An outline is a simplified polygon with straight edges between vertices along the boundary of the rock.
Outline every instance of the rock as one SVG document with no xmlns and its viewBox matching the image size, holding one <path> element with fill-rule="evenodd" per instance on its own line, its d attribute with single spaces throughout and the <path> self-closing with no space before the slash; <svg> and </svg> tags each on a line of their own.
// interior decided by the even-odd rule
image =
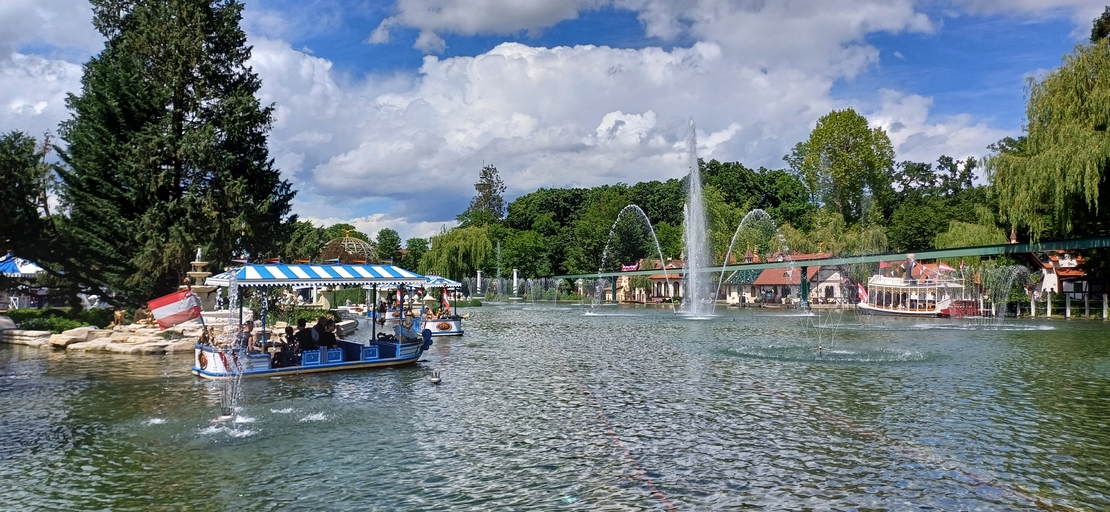
<svg viewBox="0 0 1110 512">
<path fill-rule="evenodd" d="M 52 348 L 62 350 L 60 349 L 65 349 L 72 344 L 85 342 L 87 341 L 85 335 L 76 336 L 63 333 L 61 334 L 56 334 L 49 337 L 49 344 Z"/>
<path fill-rule="evenodd" d="M 9 317 L 5 316 L 0 316 L 0 330 L 16 329 L 17 327 L 13 320 Z"/>
</svg>

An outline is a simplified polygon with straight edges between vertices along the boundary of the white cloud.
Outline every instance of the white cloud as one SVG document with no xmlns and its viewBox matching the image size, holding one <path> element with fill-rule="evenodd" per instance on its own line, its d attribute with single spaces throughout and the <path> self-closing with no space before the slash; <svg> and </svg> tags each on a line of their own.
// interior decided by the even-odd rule
<svg viewBox="0 0 1110 512">
<path fill-rule="evenodd" d="M 941 153 L 957 157 L 985 154 L 985 145 L 1011 134 L 991 127 L 992 120 L 962 115 L 939 118 L 930 115 L 932 100 L 909 91 L 884 91 L 856 100 L 834 99 L 830 92 L 834 83 L 876 68 L 881 55 L 865 38 L 874 32 L 931 32 L 934 24 L 908 0 L 832 0 L 808 3 L 710 0 L 585 0 L 570 2 L 531 0 L 399 0 L 391 14 L 368 36 L 371 42 L 388 42 L 392 34 L 419 34 L 413 44 L 431 54 L 445 49 L 444 35 L 535 33 L 593 8 L 634 9 L 648 35 L 668 41 L 695 41 L 671 48 L 622 49 L 587 45 L 545 48 L 506 42 L 480 55 L 445 58 L 426 56 L 418 70 L 353 78 L 337 71 L 330 60 L 295 48 L 288 42 L 310 34 L 326 33 L 342 21 L 346 2 L 315 2 L 287 10 L 268 9 L 261 0 L 248 3 L 244 23 L 254 47 L 251 65 L 264 81 L 260 100 L 277 105 L 270 145 L 272 158 L 298 191 L 293 212 L 320 223 L 350 222 L 371 235 L 388 226 L 404 237 L 428 236 L 450 225 L 474 193 L 473 184 L 484 163 L 498 167 L 512 197 L 542 187 L 587 186 L 680 177 L 685 171 L 684 139 L 688 118 L 697 121 L 700 157 L 779 169 L 782 155 L 808 135 L 818 117 L 851 105 L 889 133 L 901 160 L 934 161 Z M 100 45 L 87 2 L 72 0 L 17 0 L 0 4 L 0 8 L 0 128 L 39 133 L 67 117 L 64 93 L 79 91 L 80 66 Z M 1046 12 L 1040 5 L 1072 11 L 1079 27 L 1102 11 L 1091 2 L 1059 2 L 955 0 L 957 6 L 976 13 L 1029 15 Z M 19 53 L 29 43 L 69 50 L 66 55 Z"/>
<path fill-rule="evenodd" d="M 883 89 L 880 93 L 880 101 L 873 111 L 864 113 L 873 126 L 881 126 L 891 139 L 899 161 L 933 162 L 940 156 L 946 154 L 958 160 L 968 156 L 980 158 L 988 153 L 987 146 L 1013 133 L 990 127 L 985 120 L 976 119 L 964 114 L 933 121 L 929 120 L 929 110 L 933 99 L 917 95 Z"/>
<path fill-rule="evenodd" d="M 421 31 L 415 47 L 433 53 L 442 51 L 443 38 L 438 34 L 449 33 L 464 35 L 491 34 L 505 35 L 527 30 L 534 34 L 561 21 L 577 18 L 580 10 L 598 7 L 602 2 L 594 0 L 560 1 L 534 0 L 398 0 L 396 4 L 396 14 L 382 21 L 370 36 L 369 43 L 379 43 L 389 41 L 389 27 L 400 25 L 416 28 Z"/>
</svg>

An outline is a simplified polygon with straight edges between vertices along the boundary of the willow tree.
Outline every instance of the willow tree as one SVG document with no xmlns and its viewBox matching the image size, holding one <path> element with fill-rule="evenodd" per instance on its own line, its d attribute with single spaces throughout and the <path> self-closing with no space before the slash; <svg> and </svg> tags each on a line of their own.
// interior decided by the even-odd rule
<svg viewBox="0 0 1110 512">
<path fill-rule="evenodd" d="M 67 147 L 60 155 L 67 167 L 61 170 L 62 197 L 70 213 L 65 228 L 72 255 L 65 263 L 67 276 L 89 287 L 111 290 L 116 302 L 135 304 L 172 290 L 182 280 L 198 247 L 204 248 L 204 258 L 218 263 L 239 255 L 259 258 L 275 254 L 288 238 L 290 201 L 294 194 L 269 157 L 265 139 L 271 127 L 273 106 L 261 106 L 255 95 L 262 83 L 247 64 L 252 52 L 239 25 L 243 6 L 234 0 L 93 0 L 94 25 L 106 39 L 104 50 L 86 63 L 81 92 L 66 99 L 72 117 L 63 123 L 61 133 Z"/>
<path fill-rule="evenodd" d="M 1091 45 L 1081 45 L 1064 58 L 1064 65 L 1039 80 L 1030 79 L 1027 108 L 1026 135 L 1019 143 L 997 146 L 995 155 L 988 162 L 989 177 L 998 195 L 1000 211 L 1012 225 L 1028 227 L 1033 238 L 1049 235 L 1106 235 L 1110 229 L 1106 216 L 1110 159 L 1110 67 L 1110 45 L 1104 37 Z"/>
<path fill-rule="evenodd" d="M 889 209 L 892 192 L 891 183 L 894 167 L 894 151 L 888 136 L 882 128 L 869 128 L 867 119 L 849 108 L 841 111 L 833 111 L 819 119 L 807 141 L 797 144 L 792 153 L 784 158 L 801 177 L 810 191 L 811 197 L 827 209 L 840 215 L 850 224 L 858 223 L 867 214 L 876 214 Z M 868 200 L 875 200 L 877 208 L 869 205 Z"/>
<path fill-rule="evenodd" d="M 431 246 L 421 259 L 419 271 L 426 274 L 435 273 L 453 279 L 460 279 L 472 276 L 479 270 L 493 252 L 488 226 L 471 226 L 452 229 L 433 236 L 431 240 Z"/>
</svg>

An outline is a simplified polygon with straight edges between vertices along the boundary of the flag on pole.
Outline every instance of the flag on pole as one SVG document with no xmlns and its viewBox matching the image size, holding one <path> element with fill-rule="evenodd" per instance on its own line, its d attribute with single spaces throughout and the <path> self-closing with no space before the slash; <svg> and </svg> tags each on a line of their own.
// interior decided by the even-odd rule
<svg viewBox="0 0 1110 512">
<path fill-rule="evenodd" d="M 330 259 L 326 259 L 325 262 L 326 263 L 332 264 L 336 264 L 340 263 L 340 258 L 334 258 Z"/>
<path fill-rule="evenodd" d="M 869 297 L 866 289 L 861 284 L 857 284 L 858 288 L 858 295 L 860 298 L 861 302 L 868 302 Z"/>
<path fill-rule="evenodd" d="M 146 304 L 162 330 L 196 318 L 201 317 L 199 302 L 191 290 L 182 290 L 150 301 Z"/>
<path fill-rule="evenodd" d="M 306 264 L 310 263 L 310 259 L 306 258 L 299 258 L 294 260 L 294 263 L 301 264 Z"/>
<path fill-rule="evenodd" d="M 268 264 L 277 264 L 281 263 L 281 261 L 280 257 L 275 257 L 277 258 L 270 258 L 266 260 L 267 265 Z"/>
<path fill-rule="evenodd" d="M 234 263 L 244 264 L 248 263 L 248 259 L 244 258 L 233 258 L 231 261 Z"/>
<path fill-rule="evenodd" d="M 450 309 L 451 305 L 448 298 L 448 292 L 446 288 L 444 288 L 442 297 L 443 301 L 444 308 L 449 309 Z"/>
<path fill-rule="evenodd" d="M 938 270 L 945 271 L 951 271 L 956 270 L 942 262 L 939 262 L 937 266 Z"/>
</svg>

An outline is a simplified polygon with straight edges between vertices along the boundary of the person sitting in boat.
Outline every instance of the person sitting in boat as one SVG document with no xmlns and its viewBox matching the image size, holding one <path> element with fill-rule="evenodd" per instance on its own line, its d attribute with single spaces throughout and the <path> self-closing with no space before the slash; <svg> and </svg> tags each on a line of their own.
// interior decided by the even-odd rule
<svg viewBox="0 0 1110 512">
<path fill-rule="evenodd" d="M 428 320 L 432 320 L 436 318 L 436 316 L 432 308 L 426 308 L 424 317 Z"/>
<path fill-rule="evenodd" d="M 306 320 L 302 318 L 297 321 L 298 330 L 295 335 L 295 341 L 298 351 L 305 351 L 314 350 L 318 348 L 319 333 L 314 329 L 310 329 L 306 327 Z"/>
<path fill-rule="evenodd" d="M 450 312 L 449 308 L 444 307 L 440 309 L 438 316 L 439 319 L 446 319 L 450 317 Z"/>
<path fill-rule="evenodd" d="M 325 326 L 325 336 L 321 338 L 321 345 L 330 348 L 339 348 L 338 341 L 339 336 L 337 333 L 338 327 L 334 319 L 329 318 Z"/>
<path fill-rule="evenodd" d="M 235 339 L 234 346 L 236 348 L 250 348 L 251 345 L 252 333 L 254 326 L 253 322 L 244 322 L 242 325 L 242 329 L 237 335 Z"/>
</svg>

